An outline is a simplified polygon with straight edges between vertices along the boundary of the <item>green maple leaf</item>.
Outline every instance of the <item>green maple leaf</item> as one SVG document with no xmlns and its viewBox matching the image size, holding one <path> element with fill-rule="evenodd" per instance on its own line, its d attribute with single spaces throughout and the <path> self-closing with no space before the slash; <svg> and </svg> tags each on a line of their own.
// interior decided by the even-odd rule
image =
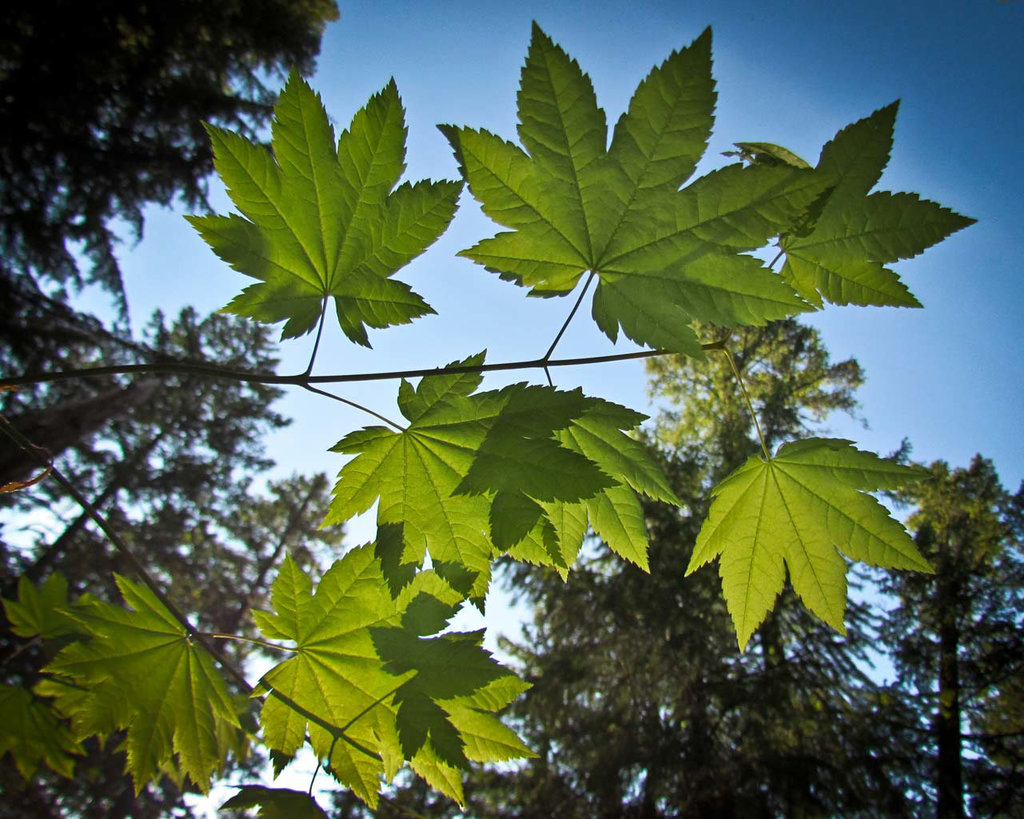
<svg viewBox="0 0 1024 819">
<path fill-rule="evenodd" d="M 533 295 L 564 295 L 572 291 L 587 270 L 598 279 L 591 310 L 596 323 L 614 342 L 620 329 L 637 343 L 699 356 L 700 348 L 690 323 L 696 319 L 720 325 L 762 324 L 810 309 L 781 279 L 744 252 L 761 246 L 783 230 L 824 190 L 826 180 L 809 170 L 781 164 L 733 165 L 706 175 L 679 191 L 704 153 L 711 128 L 716 94 L 711 76 L 710 31 L 654 68 L 637 89 L 608 146 L 605 114 L 597 105 L 591 82 L 576 63 L 535 25 L 518 97 L 520 148 L 487 131 L 440 126 L 452 144 L 468 186 L 488 216 L 510 229 L 460 253 L 530 290 Z"/>
<path fill-rule="evenodd" d="M 479 749 L 479 732 L 469 725 L 464 736 L 457 720 L 446 718 L 446 699 L 470 701 L 487 724 L 487 736 L 506 736 L 493 712 L 500 707 L 486 689 L 493 683 L 515 678 L 479 647 L 478 635 L 449 634 L 425 639 L 423 635 L 444 628 L 463 598 L 432 571 L 421 572 L 394 598 L 371 547 L 365 546 L 352 551 L 330 568 L 313 594 L 311 580 L 288 558 L 271 588 L 275 613 L 253 612 L 257 623 L 268 638 L 294 642 L 294 656 L 275 666 L 260 681 L 268 693 L 260 716 L 267 744 L 278 753 L 293 755 L 308 737 L 316 755 L 328 761 L 330 772 L 372 807 L 376 805 L 381 778 L 389 781 L 403 761 L 408 761 L 436 787 L 461 801 L 461 782 L 456 774 L 440 776 L 441 771 L 465 765 L 470 756 L 465 749 Z M 398 657 L 390 650 L 396 643 L 411 650 L 410 657 Z M 507 757 L 489 756 L 484 761 Z"/>
<path fill-rule="evenodd" d="M 190 640 L 185 630 L 149 589 L 118 576 L 117 583 L 130 610 L 96 601 L 73 612 L 88 639 L 66 646 L 43 671 L 53 676 L 36 687 L 39 693 L 54 697 L 56 710 L 70 719 L 75 737 L 106 736 L 116 730 L 126 730 L 127 766 L 139 791 L 176 757 L 181 770 L 201 789 L 208 789 L 211 775 L 222 767 L 229 751 L 235 748 L 240 727 L 235 705 L 209 654 Z"/>
<path fill-rule="evenodd" d="M 342 471 L 324 525 L 340 523 L 369 509 L 378 498 L 378 551 L 396 588 L 411 580 L 411 571 L 424 560 L 428 543 L 435 570 L 452 580 L 454 586 L 479 599 L 487 592 L 493 548 L 487 533 L 488 504 L 484 497 L 453 494 L 469 463 L 462 438 L 468 438 L 470 447 L 484 436 L 471 419 L 451 423 L 450 402 L 470 395 L 482 381 L 478 372 L 422 378 L 417 390 L 403 380 L 399 393 L 399 407 L 411 426 L 400 432 L 376 425 L 346 435 L 332 450 L 357 455 Z M 483 362 L 482 354 L 462 362 L 468 365 Z"/>
<path fill-rule="evenodd" d="M 718 556 L 725 597 L 742 650 L 783 589 L 787 567 L 791 583 L 807 607 L 839 632 L 845 633 L 846 563 L 843 556 L 875 566 L 932 572 L 906 531 L 868 491 L 896 488 L 920 477 L 919 472 L 853 448 L 849 441 L 815 438 L 787 444 L 769 461 L 755 455 L 713 489 L 714 498 L 687 569 L 687 575 Z"/>
<path fill-rule="evenodd" d="M 439 758 L 453 767 L 469 767 L 464 748 L 465 742 L 450 719 L 442 701 L 467 696 L 508 673 L 481 648 L 483 632 L 449 634 L 425 638 L 403 628 L 371 628 L 374 645 L 387 670 L 397 676 L 413 671 L 414 675 L 397 689 L 394 696 L 398 733 L 404 757 L 411 759 L 428 741 Z"/>
<path fill-rule="evenodd" d="M 341 470 L 326 524 L 336 523 L 367 510 L 379 497 L 377 524 L 401 526 L 403 548 L 402 563 L 420 563 L 428 547 L 434 562 L 461 565 L 475 573 L 485 574 L 494 551 L 490 540 L 505 549 L 537 522 L 543 511 L 536 501 L 573 500 L 588 496 L 611 483 L 609 478 L 590 460 L 560 443 L 553 435 L 596 403 L 577 390 L 567 392 L 519 383 L 501 390 L 473 393 L 482 380 L 479 374 L 457 373 L 424 377 L 416 389 L 404 381 L 399 390 L 399 408 L 411 425 L 400 431 L 371 426 L 347 435 L 332 449 L 357 456 Z M 483 362 L 482 354 L 452 366 L 472 366 Z"/>
<path fill-rule="evenodd" d="M 601 401 L 557 434 L 563 444 L 594 461 L 616 479 L 616 483 L 579 502 L 555 502 L 543 504 L 545 514 L 542 520 L 510 553 L 514 558 L 554 567 L 565 578 L 581 547 L 589 524 L 613 552 L 648 571 L 646 520 L 637 493 L 644 494 L 653 499 L 678 505 L 678 501 L 662 471 L 650 457 L 645 447 L 623 431 L 637 427 L 647 416 L 610 402 Z"/>
<path fill-rule="evenodd" d="M 453 217 L 461 183 L 426 181 L 396 186 L 403 172 L 406 130 L 401 100 L 393 80 L 361 109 L 337 141 L 319 96 L 294 72 L 278 100 L 273 125 L 272 152 L 229 131 L 208 125 L 218 171 L 241 215 L 187 217 L 217 254 L 238 271 L 260 280 L 237 296 L 224 310 L 268 323 L 286 321 L 281 337 L 296 337 L 315 328 L 327 298 L 334 298 L 340 327 L 352 341 L 369 347 L 366 327 L 383 328 L 434 312 L 409 286 L 390 277 L 427 248 L 442 233 Z"/>
<path fill-rule="evenodd" d="M 14 633 L 25 638 L 41 637 L 47 640 L 68 636 L 80 632 L 80 625 L 68 612 L 72 604 L 68 601 L 68 586 L 66 578 L 59 573 L 53 573 L 37 589 L 25 575 L 18 580 L 18 601 L 3 600 L 4 611 Z"/>
<path fill-rule="evenodd" d="M 799 231 L 783 238 L 781 245 L 787 256 L 782 274 L 806 300 L 820 306 L 823 299 L 836 304 L 883 305 L 919 307 L 920 303 L 887 264 L 912 257 L 975 221 L 911 193 L 870 192 L 878 181 L 889 158 L 898 103 L 894 103 L 843 129 L 823 148 L 816 170 L 834 184 L 811 230 Z"/>
<path fill-rule="evenodd" d="M 348 434 L 333 450 L 356 455 L 341 471 L 326 524 L 338 523 L 367 510 L 378 499 L 378 551 L 396 555 L 386 566 L 391 577 L 422 562 L 428 549 L 440 574 L 458 580 L 451 567 L 459 566 L 484 579 L 495 548 L 567 570 L 584 538 L 588 519 L 618 553 L 645 567 L 647 543 L 637 492 L 672 503 L 676 500 L 663 475 L 642 446 L 623 432 L 640 424 L 646 416 L 605 401 L 584 396 L 581 392 L 518 384 L 496 391 L 474 392 L 482 380 L 477 373 L 455 373 L 426 376 L 415 389 L 405 381 L 399 391 L 399 407 L 411 425 L 400 431 L 374 426 Z M 454 366 L 481 365 L 482 354 Z"/>
<path fill-rule="evenodd" d="M 74 776 L 74 764 L 73 755 L 80 755 L 84 753 L 78 740 L 54 711 L 47 704 L 27 690 L 14 686 L 0 685 L 0 757 L 9 752 L 18 770 L 26 780 L 32 780 L 40 763 L 44 763 L 61 775 L 70 778 Z"/>
</svg>

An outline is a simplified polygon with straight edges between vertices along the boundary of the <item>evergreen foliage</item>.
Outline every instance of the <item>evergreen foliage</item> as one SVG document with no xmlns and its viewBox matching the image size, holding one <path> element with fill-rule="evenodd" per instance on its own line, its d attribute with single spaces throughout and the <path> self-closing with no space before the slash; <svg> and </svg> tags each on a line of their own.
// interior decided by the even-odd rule
<svg viewBox="0 0 1024 819">
<path fill-rule="evenodd" d="M 269 83 L 293 66 L 311 71 L 326 22 L 338 18 L 337 5 L 329 0 L 269 0 L 204 3 L 170 0 L 155 3 L 109 0 L 84 4 L 66 0 L 12 0 L 6 3 L 0 41 L 0 175 L 0 272 L 3 280 L 29 279 L 58 285 L 64 293 L 97 282 L 126 307 L 114 248 L 118 241 L 112 222 L 123 219 L 140 235 L 145 204 L 170 204 L 177 196 L 191 207 L 203 206 L 213 157 L 201 122 L 208 120 L 252 134 L 269 115 L 274 96 Z M 78 250 L 88 258 L 91 269 L 81 270 L 73 253 Z"/>
<path fill-rule="evenodd" d="M 1021 684 L 1024 679 L 1024 505 L 1024 485 L 1014 495 L 1003 488 L 992 462 L 977 455 L 968 467 L 952 468 L 942 460 L 929 465 L 927 477 L 901 496 L 917 508 L 908 522 L 918 546 L 936 569 L 928 579 L 906 576 L 884 577 L 880 583 L 899 602 L 886 619 L 883 633 L 896 665 L 895 695 L 915 703 L 911 720 L 897 727 L 914 735 L 923 753 L 922 774 L 914 793 L 921 802 L 936 804 L 939 817 L 971 815 L 1020 815 L 1020 794 L 1024 785 L 1024 727 L 1020 707 Z"/>
</svg>

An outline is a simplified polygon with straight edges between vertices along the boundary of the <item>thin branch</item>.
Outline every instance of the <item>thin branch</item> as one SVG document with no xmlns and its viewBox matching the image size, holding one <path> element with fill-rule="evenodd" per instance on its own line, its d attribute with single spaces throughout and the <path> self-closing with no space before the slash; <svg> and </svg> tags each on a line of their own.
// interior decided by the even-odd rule
<svg viewBox="0 0 1024 819">
<path fill-rule="evenodd" d="M 591 283 L 595 277 L 595 273 L 591 271 L 585 283 L 583 288 L 574 305 L 547 351 L 541 361 L 548 362 L 555 349 L 575 315 L 583 300 Z"/>
<path fill-rule="evenodd" d="M 19 646 L 0 662 L 0 668 L 4 667 L 10 663 L 24 652 L 35 646 L 42 644 L 42 635 L 38 634 Z"/>
<path fill-rule="evenodd" d="M 83 378 L 103 377 L 124 374 L 153 373 L 182 373 L 235 380 L 240 382 L 303 387 L 314 384 L 348 383 L 393 380 L 445 374 L 481 373 L 525 369 L 543 369 L 552 367 L 575 366 L 607 363 L 678 354 L 668 350 L 641 350 L 636 352 L 553 360 L 534 359 L 488 364 L 451 366 L 362 373 L 312 376 L 301 373 L 290 375 L 218 367 L 204 362 L 172 361 L 75 369 L 53 372 L 25 374 L 0 380 L 0 389 Z M 724 349 L 722 340 L 703 344 L 701 349 L 708 351 Z"/>
</svg>

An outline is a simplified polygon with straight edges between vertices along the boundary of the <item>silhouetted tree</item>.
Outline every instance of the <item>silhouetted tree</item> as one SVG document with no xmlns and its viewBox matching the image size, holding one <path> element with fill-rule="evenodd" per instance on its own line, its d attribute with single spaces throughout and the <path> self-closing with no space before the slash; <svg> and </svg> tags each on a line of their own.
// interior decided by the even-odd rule
<svg viewBox="0 0 1024 819">
<path fill-rule="evenodd" d="M 58 293 L 96 282 L 124 303 L 116 256 L 115 220 L 140 233 L 146 204 L 169 204 L 177 197 L 195 209 L 205 203 L 207 176 L 212 169 L 212 156 L 202 122 L 208 121 L 252 135 L 269 116 L 278 78 L 292 66 L 310 72 L 326 23 L 338 17 L 334 0 L 163 0 L 154 3 L 131 0 L 6 0 L 0 30 L 0 250 L 0 279 L 28 279 L 57 286 Z M 82 272 L 73 252 L 83 252 L 92 267 Z"/>
<path fill-rule="evenodd" d="M 928 466 L 928 478 L 910 487 L 902 498 L 917 507 L 909 522 L 919 549 L 934 565 L 935 575 L 898 574 L 882 577 L 882 587 L 897 598 L 898 604 L 887 620 L 883 631 L 898 673 L 894 695 L 915 702 L 915 721 L 902 727 L 917 736 L 926 775 L 915 792 L 922 805 L 934 805 L 939 817 L 984 816 L 1024 816 L 1024 717 L 1020 698 L 1024 687 L 1024 486 L 1012 495 L 1003 488 L 992 462 L 977 455 L 967 468 L 953 468 L 940 460 Z"/>
</svg>

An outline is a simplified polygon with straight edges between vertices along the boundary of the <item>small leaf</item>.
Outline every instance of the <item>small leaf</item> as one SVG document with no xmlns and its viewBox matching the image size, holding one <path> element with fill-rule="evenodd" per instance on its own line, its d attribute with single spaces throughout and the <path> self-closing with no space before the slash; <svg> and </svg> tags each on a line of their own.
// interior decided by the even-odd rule
<svg viewBox="0 0 1024 819">
<path fill-rule="evenodd" d="M 73 755 L 84 755 L 79 742 L 58 715 L 41 700 L 35 697 L 27 690 L 14 686 L 0 685 L 0 757 L 7 753 L 11 755 L 17 769 L 27 781 L 32 781 L 40 763 L 44 763 L 54 771 L 70 779 L 74 774 L 74 764 Z"/>
<path fill-rule="evenodd" d="M 783 238 L 781 245 L 786 254 L 782 277 L 810 303 L 820 305 L 823 299 L 836 304 L 920 307 L 919 302 L 894 272 L 883 265 L 912 257 L 975 221 L 946 208 L 908 193 L 869 192 L 877 182 L 889 158 L 897 107 L 894 103 L 841 130 L 822 150 L 816 173 L 832 186 L 811 228 Z"/>
<path fill-rule="evenodd" d="M 294 71 L 274 108 L 272 152 L 228 131 L 209 125 L 217 169 L 241 215 L 187 217 L 218 256 L 239 271 L 260 281 L 244 289 L 224 310 L 267 323 L 285 322 L 282 337 L 295 337 L 311 331 L 319 321 L 327 298 L 334 298 L 339 324 L 350 340 L 369 347 L 366 329 L 407 323 L 433 311 L 413 290 L 390 277 L 432 244 L 450 223 L 462 185 L 451 182 L 422 182 L 396 186 L 403 171 L 406 132 L 402 104 L 393 80 L 358 112 L 337 143 L 319 97 Z"/>
<path fill-rule="evenodd" d="M 67 580 L 58 572 L 47 578 L 37 589 L 25 575 L 18 579 L 18 601 L 3 600 L 4 610 L 13 632 L 19 636 L 30 639 L 39 636 L 48 640 L 80 632 L 81 628 L 77 621 L 68 612 L 71 606 L 69 601 Z"/>
</svg>

